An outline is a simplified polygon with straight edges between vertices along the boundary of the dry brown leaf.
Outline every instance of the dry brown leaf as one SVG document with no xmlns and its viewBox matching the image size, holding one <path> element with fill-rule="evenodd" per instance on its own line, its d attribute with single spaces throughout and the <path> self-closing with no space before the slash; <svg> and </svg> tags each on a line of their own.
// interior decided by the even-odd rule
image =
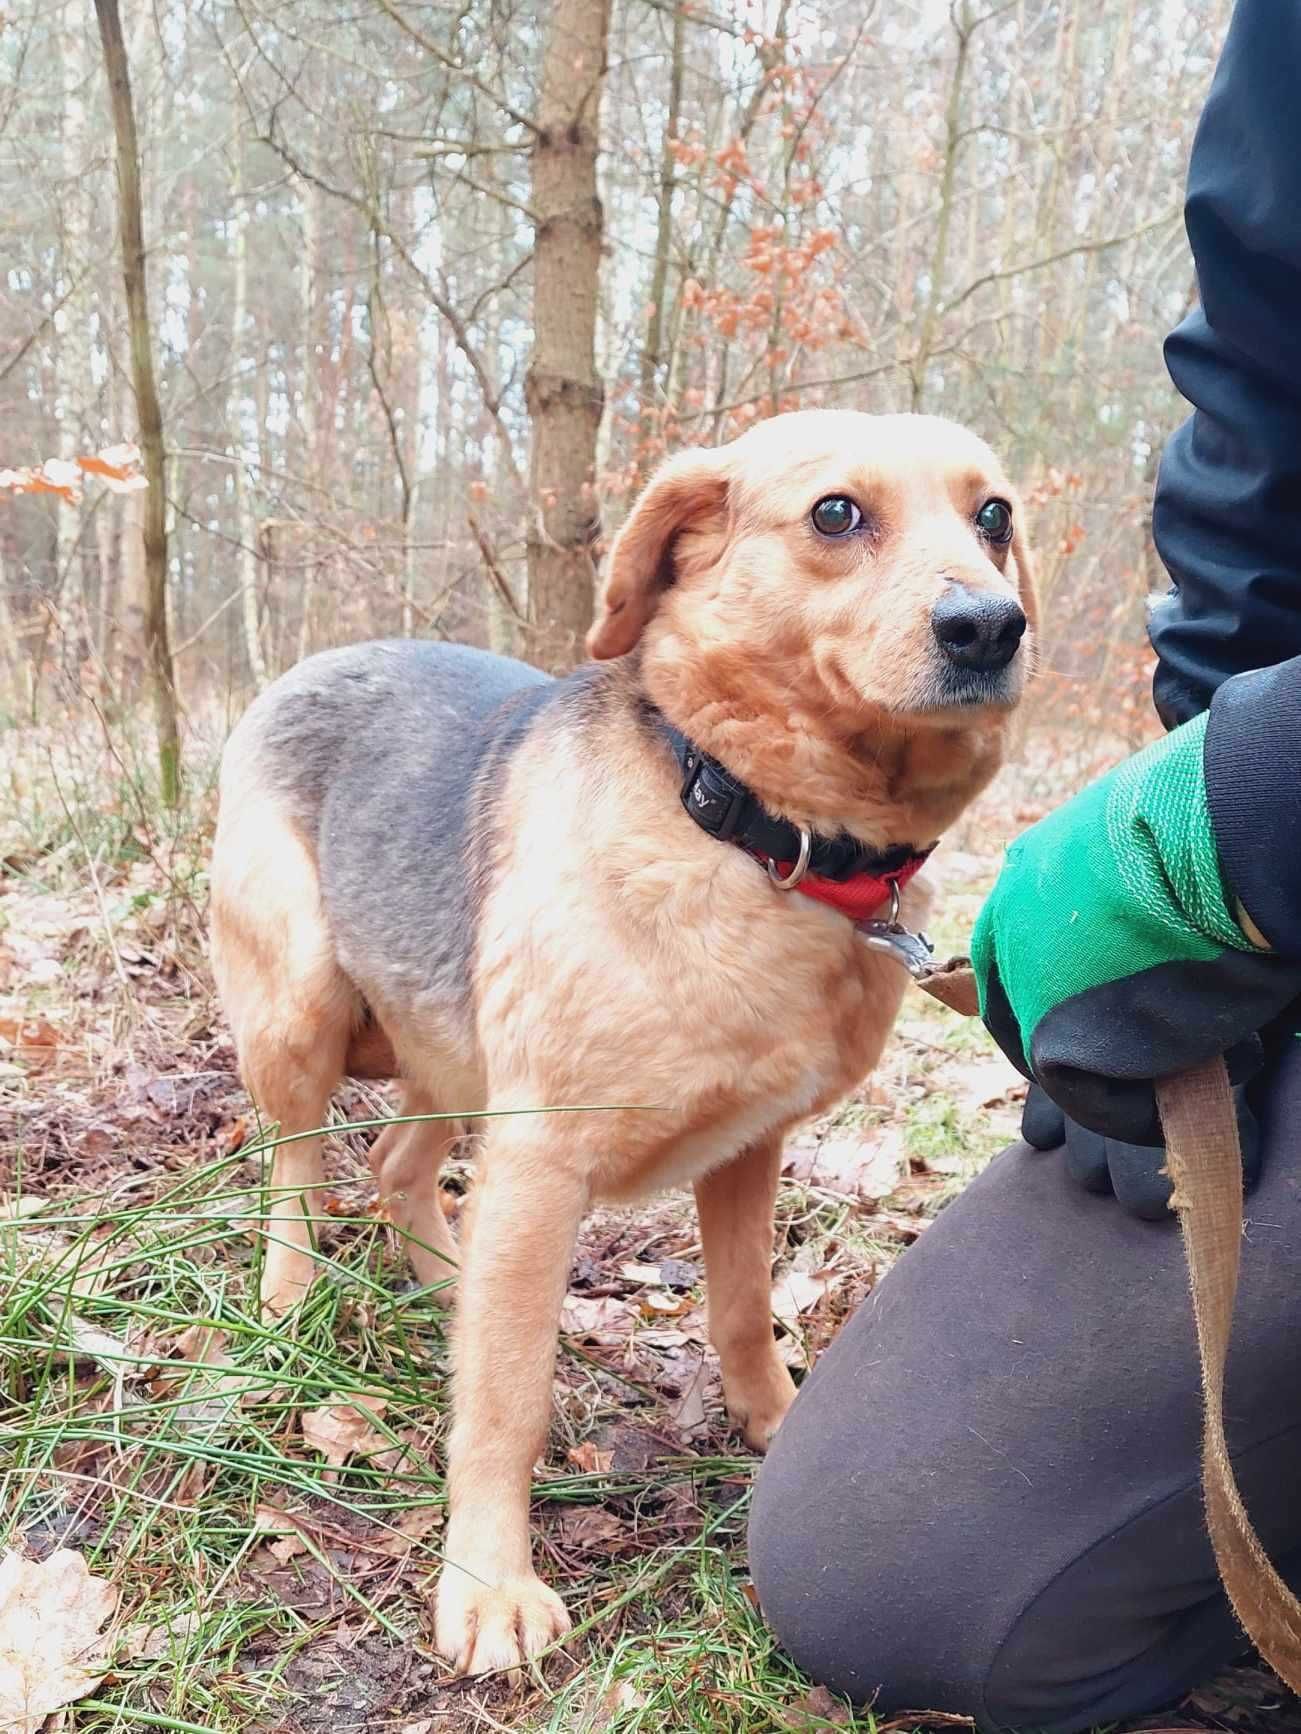
<svg viewBox="0 0 1301 1734">
<path fill-rule="evenodd" d="M 581 1472 L 591 1474 L 602 1474 L 608 1472 L 613 1462 L 614 1451 L 599 1449 L 593 1441 L 587 1440 L 567 1450 L 567 1461 Z"/>
<path fill-rule="evenodd" d="M 827 1140 L 819 1150 L 815 1178 L 823 1184 L 859 1197 L 875 1200 L 889 1196 L 907 1171 L 907 1158 L 902 1126 L 893 1125 L 873 1129 L 870 1134 L 842 1140 Z"/>
<path fill-rule="evenodd" d="M 353 1455 L 369 1456 L 388 1447 L 391 1441 L 375 1429 L 373 1423 L 383 1417 L 387 1404 L 385 1399 L 366 1395 L 364 1408 L 345 1395 L 335 1393 L 321 1409 L 303 1413 L 300 1418 L 303 1437 L 308 1448 L 322 1454 L 331 1468 L 337 1470 Z"/>
<path fill-rule="evenodd" d="M 254 1530 L 276 1537 L 267 1544 L 267 1550 L 276 1561 L 283 1565 L 299 1554 L 310 1551 L 296 1521 L 283 1511 L 266 1504 L 258 1504 L 254 1514 Z"/>
<path fill-rule="evenodd" d="M 563 1545 L 578 1551 L 609 1553 L 617 1552 L 628 1542 L 630 1534 L 628 1525 L 613 1513 L 600 1507 L 569 1507 L 562 1513 L 557 1526 L 560 1541 Z"/>
<path fill-rule="evenodd" d="M 923 1216 L 910 1216 L 897 1212 L 877 1210 L 872 1214 L 871 1225 L 874 1231 L 882 1231 L 890 1233 L 908 1242 L 915 1241 L 934 1219 Z"/>
<path fill-rule="evenodd" d="M 637 1297 L 640 1309 L 646 1316 L 666 1318 L 687 1314 L 695 1308 L 695 1303 L 689 1294 L 676 1294 L 666 1289 L 652 1289 Z"/>
<path fill-rule="evenodd" d="M 68 1315 L 66 1322 L 68 1336 L 77 1354 L 96 1361 L 113 1377 L 127 1371 L 139 1372 L 139 1362 L 123 1339 L 97 1329 L 75 1315 Z"/>
<path fill-rule="evenodd" d="M 775 1281 L 772 1292 L 771 1308 L 773 1315 L 791 1330 L 799 1332 L 801 1315 L 812 1311 L 828 1291 L 835 1279 L 833 1273 L 814 1273 L 797 1269 L 788 1269 Z"/>
<path fill-rule="evenodd" d="M 232 1121 L 224 1124 L 216 1135 L 216 1140 L 225 1154 L 234 1154 L 248 1141 L 249 1131 L 247 1117 L 240 1115 Z"/>
<path fill-rule="evenodd" d="M 708 1365 L 705 1356 L 701 1353 L 693 1376 L 686 1386 L 680 1399 L 670 1412 L 674 1427 L 687 1439 L 693 1438 L 704 1428 L 706 1419 L 704 1399 L 708 1376 Z"/>
<path fill-rule="evenodd" d="M 431 1734 L 434 1727 L 434 1718 L 423 1718 L 402 1725 L 399 1734 Z"/>
<path fill-rule="evenodd" d="M 624 1712 L 637 1710 L 645 1707 L 649 1702 L 649 1698 L 634 1688 L 627 1679 L 612 1682 L 601 1698 L 601 1707 L 612 1718 Z"/>
<path fill-rule="evenodd" d="M 202 1624 L 201 1617 L 192 1611 L 157 1624 L 140 1623 L 127 1628 L 121 1634 L 114 1652 L 115 1663 L 127 1660 L 158 1660 L 176 1644 L 195 1634 Z"/>
<path fill-rule="evenodd" d="M 175 1341 L 184 1358 L 184 1362 L 169 1362 L 149 1384 L 149 1392 L 162 1402 L 184 1398 L 173 1411 L 177 1421 L 208 1444 L 219 1443 L 229 1432 L 249 1386 L 245 1376 L 234 1370 L 234 1360 L 225 1352 L 226 1332 L 208 1324 L 191 1325 Z M 192 1460 L 175 1490 L 179 1500 L 195 1499 L 206 1481 L 209 1465 L 199 1458 Z"/>
<path fill-rule="evenodd" d="M 11 1551 L 0 1560 L 0 1728 L 7 1734 L 36 1734 L 47 1716 L 85 1696 L 98 1685 L 108 1668 L 108 1645 L 101 1629 L 117 1609 L 118 1592 L 107 1582 L 91 1575 L 81 1554 L 62 1548 L 39 1564 Z"/>
<path fill-rule="evenodd" d="M 56 1048 L 60 1041 L 59 1032 L 44 1018 L 39 1016 L 28 1019 L 13 1017 L 0 1017 L 0 1040 L 21 1051 Z"/>
<path fill-rule="evenodd" d="M 96 1244 L 82 1244 L 68 1250 L 67 1261 L 70 1267 L 67 1292 L 75 1299 L 82 1302 L 99 1298 L 115 1278 L 120 1279 L 124 1271 L 112 1267 L 120 1264 L 137 1246 L 130 1238 L 111 1236 Z"/>
<path fill-rule="evenodd" d="M 851 1713 L 845 1703 L 833 1696 L 825 1686 L 818 1686 L 788 1707 L 782 1716 L 781 1726 L 801 1734 L 809 1734 L 830 1728 L 841 1728 L 850 1726 Z"/>
<path fill-rule="evenodd" d="M 629 1303 L 617 1297 L 592 1298 L 571 1293 L 566 1296 L 561 1315 L 560 1325 L 562 1332 L 585 1341 L 611 1346 L 621 1344 L 630 1336 L 635 1315 Z"/>
<path fill-rule="evenodd" d="M 907 1170 L 903 1132 L 898 1126 L 883 1127 L 833 1134 L 814 1147 L 802 1145 L 789 1155 L 784 1169 L 793 1179 L 852 1197 L 876 1200 L 890 1196 Z"/>
<path fill-rule="evenodd" d="M 410 1508 L 399 1520 L 397 1524 L 385 1532 L 376 1541 L 364 1541 L 357 1544 L 367 1553 L 402 1559 L 411 1551 L 411 1547 L 445 1522 L 445 1509 L 439 1506 L 423 1505 Z"/>
</svg>

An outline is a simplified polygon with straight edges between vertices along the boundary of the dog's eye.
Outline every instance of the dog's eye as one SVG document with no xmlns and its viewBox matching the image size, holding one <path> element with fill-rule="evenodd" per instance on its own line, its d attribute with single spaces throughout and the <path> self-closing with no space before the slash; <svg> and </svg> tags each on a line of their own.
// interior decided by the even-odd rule
<svg viewBox="0 0 1301 1734">
<path fill-rule="evenodd" d="M 816 503 L 811 514 L 811 520 L 815 528 L 820 534 L 831 537 L 841 537 L 859 528 L 863 520 L 862 512 L 853 500 L 845 496 L 833 495 L 825 497 Z"/>
<path fill-rule="evenodd" d="M 983 534 L 996 543 L 1007 543 L 1011 538 L 1013 526 L 1012 511 L 1007 502 L 993 497 L 983 505 L 976 515 L 975 522 Z"/>
</svg>

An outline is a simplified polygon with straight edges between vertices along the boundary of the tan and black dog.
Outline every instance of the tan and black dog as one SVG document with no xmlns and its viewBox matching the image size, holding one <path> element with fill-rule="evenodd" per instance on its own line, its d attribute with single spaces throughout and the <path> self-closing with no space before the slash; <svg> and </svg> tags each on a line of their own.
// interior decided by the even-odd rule
<svg viewBox="0 0 1301 1734">
<path fill-rule="evenodd" d="M 772 418 L 721 449 L 687 451 L 666 463 L 642 494 L 615 543 L 587 666 L 562 681 L 468 647 L 406 641 L 364 644 L 314 656 L 272 685 L 241 720 L 226 749 L 212 881 L 214 965 L 247 1084 L 262 1114 L 289 1135 L 319 1128 L 345 1073 L 401 1077 L 406 1113 L 649 1103 L 645 1112 L 507 1115 L 478 1122 L 485 1138 L 466 1232 L 455 1246 L 437 1201 L 447 1122 L 389 1127 L 371 1157 L 389 1213 L 412 1237 L 416 1272 L 432 1282 L 459 1268 L 449 1519 L 436 1619 L 439 1648 L 464 1672 L 519 1664 L 568 1628 L 563 1603 L 533 1572 L 528 1527 L 530 1470 L 545 1440 L 558 1321 L 577 1225 L 588 1206 L 693 1183 L 707 1268 L 710 1325 L 730 1410 L 753 1447 L 764 1448 L 794 1396 L 769 1316 L 773 1207 L 785 1132 L 854 1088 L 876 1062 L 903 995 L 906 973 L 854 931 L 901 885 L 904 917 L 916 924 L 928 895 L 911 871 L 997 768 L 1033 654 L 1035 600 L 1019 504 L 995 455 L 973 434 L 936 418 L 811 411 Z M 263 1285 L 268 1308 L 285 1311 L 312 1282 L 321 1140 L 308 1137 L 277 1148 Z"/>
</svg>

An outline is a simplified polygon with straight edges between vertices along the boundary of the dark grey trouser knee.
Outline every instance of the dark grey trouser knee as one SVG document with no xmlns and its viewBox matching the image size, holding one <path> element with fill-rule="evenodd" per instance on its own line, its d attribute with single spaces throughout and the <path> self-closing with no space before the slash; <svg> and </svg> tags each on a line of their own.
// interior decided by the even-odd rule
<svg viewBox="0 0 1301 1734">
<path fill-rule="evenodd" d="M 1246 1647 L 1221 1593 L 1202 1521 L 1198 1473 L 1200 1395 L 1195 1343 L 1177 1228 L 1128 1219 L 1112 1200 L 1082 1193 L 1067 1178 L 1059 1156 L 1016 1146 L 1003 1154 L 926 1232 L 847 1325 L 802 1390 L 758 1478 L 750 1535 L 752 1570 L 763 1611 L 785 1648 L 816 1679 L 883 1710 L 932 1708 L 974 1714 L 982 1727 L 1068 1731 L 1156 1709 Z M 1238 1477 L 1264 1543 L 1293 1584 L 1301 1575 L 1301 1043 L 1278 1068 L 1265 1115 L 1263 1180 L 1247 1203 L 1242 1285 L 1228 1375 L 1226 1422 Z"/>
</svg>

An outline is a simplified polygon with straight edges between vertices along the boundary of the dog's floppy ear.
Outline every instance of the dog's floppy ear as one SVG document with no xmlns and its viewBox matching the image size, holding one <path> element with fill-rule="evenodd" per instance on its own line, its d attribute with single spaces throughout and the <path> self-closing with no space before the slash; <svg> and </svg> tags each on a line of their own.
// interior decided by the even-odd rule
<svg viewBox="0 0 1301 1734">
<path fill-rule="evenodd" d="M 1017 578 L 1018 597 L 1029 624 L 1037 651 L 1040 620 L 1039 596 L 1028 539 L 1025 510 L 1019 500 L 1014 503 L 1011 555 Z"/>
<path fill-rule="evenodd" d="M 678 535 L 696 519 L 722 508 L 727 494 L 726 450 L 701 448 L 680 452 L 662 465 L 644 489 L 614 541 L 595 623 L 587 637 L 587 651 L 597 661 L 623 655 L 635 647 L 662 594 L 674 581 L 673 544 Z"/>
</svg>

